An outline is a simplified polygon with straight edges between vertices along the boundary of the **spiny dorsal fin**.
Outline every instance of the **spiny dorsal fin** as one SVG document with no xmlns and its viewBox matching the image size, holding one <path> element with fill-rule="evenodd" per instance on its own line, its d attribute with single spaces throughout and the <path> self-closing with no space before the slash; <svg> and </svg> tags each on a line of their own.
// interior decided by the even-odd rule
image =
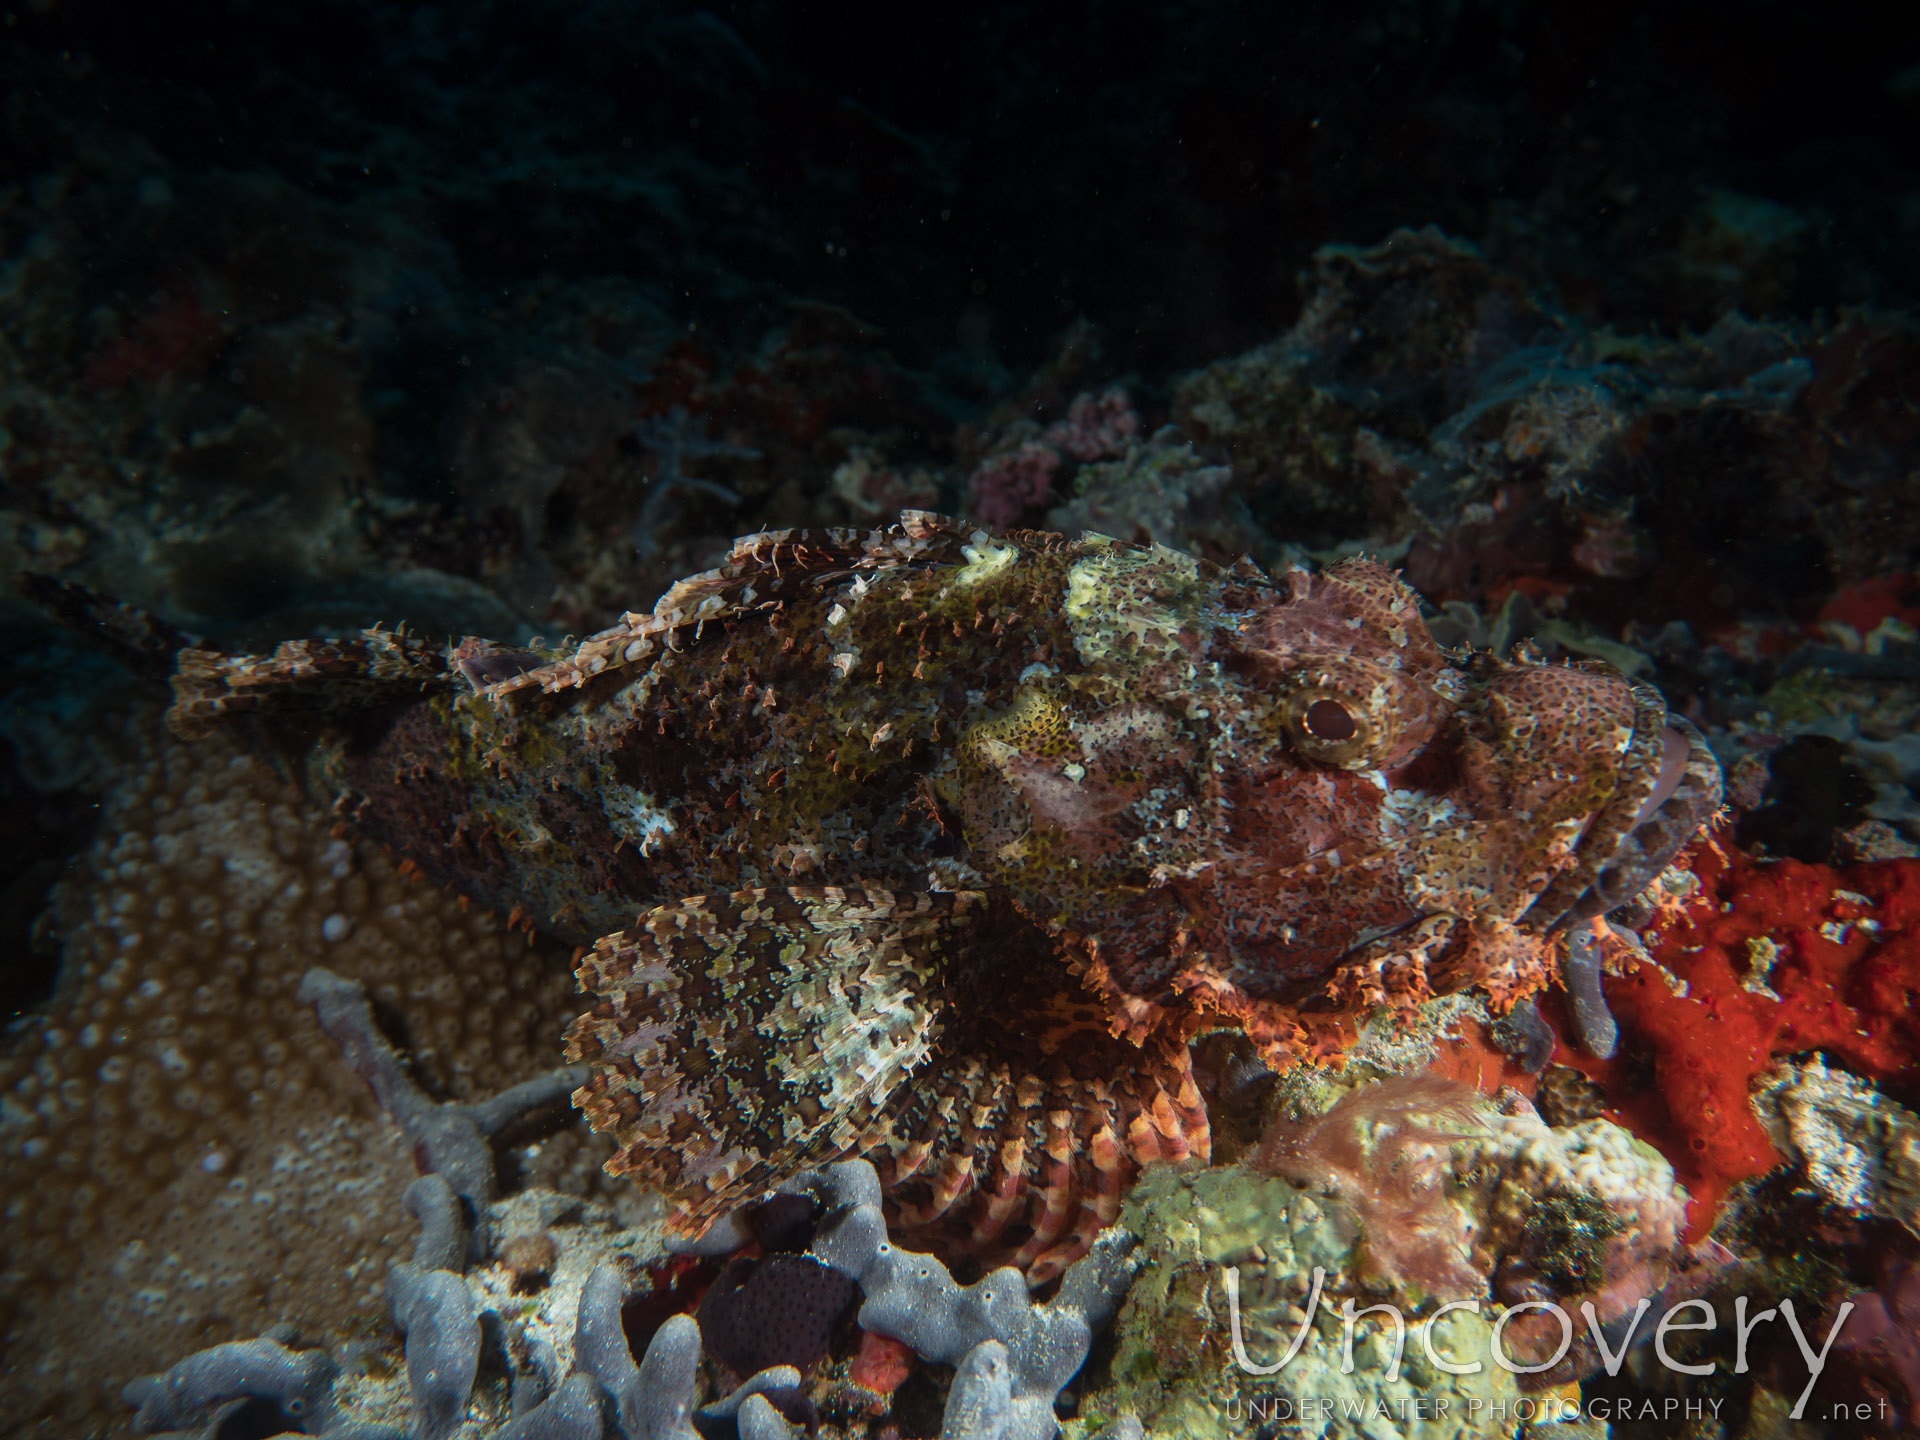
<svg viewBox="0 0 1920 1440">
<path fill-rule="evenodd" d="M 621 623 L 587 638 L 566 658 L 485 687 L 481 693 L 498 700 L 522 691 L 552 693 L 582 686 L 595 676 L 645 661 L 663 649 L 677 646 L 673 631 L 743 614 L 831 578 L 960 559 L 977 526 L 924 512 L 906 511 L 896 524 L 879 528 L 788 529 L 762 532 L 737 539 L 722 565 L 675 583 L 648 614 L 628 612 Z"/>
<path fill-rule="evenodd" d="M 269 655 L 230 655 L 198 648 L 181 651 L 172 681 L 174 700 L 167 717 L 172 729 L 184 738 L 200 737 L 230 717 L 304 711 L 324 713 L 348 710 L 384 696 L 399 700 L 450 684 L 444 648 L 398 631 L 375 627 L 349 639 L 306 639 L 283 642 Z"/>
</svg>

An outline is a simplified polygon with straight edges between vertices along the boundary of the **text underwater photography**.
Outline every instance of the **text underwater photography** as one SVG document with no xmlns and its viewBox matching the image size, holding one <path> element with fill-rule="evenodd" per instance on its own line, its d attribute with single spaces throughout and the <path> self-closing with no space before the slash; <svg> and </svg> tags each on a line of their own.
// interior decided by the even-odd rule
<svg viewBox="0 0 1920 1440">
<path fill-rule="evenodd" d="M 1226 1422 L 1244 1423 L 1260 1434 L 1319 1433 L 1337 1422 L 1460 1422 L 1470 1426 L 1643 1421 L 1720 1422 L 1726 1401 L 1718 1396 L 1584 1395 L 1577 1383 L 1516 1396 L 1483 1397 L 1419 1392 L 1402 1395 L 1317 1394 L 1287 1386 L 1284 1373 L 1300 1353 L 1320 1314 L 1325 1271 L 1318 1265 L 1287 1349 L 1269 1364 L 1250 1355 L 1242 1329 L 1239 1266 L 1222 1266 L 1234 1365 L 1246 1376 L 1279 1378 L 1232 1392 L 1221 1412 Z M 1341 1375 L 1351 1375 L 1365 1361 L 1355 1361 L 1355 1341 L 1367 1316 L 1385 1317 L 1371 1329 L 1392 1335 L 1385 1363 L 1387 1381 L 1399 1380 L 1410 1337 L 1430 1370 L 1456 1376 L 1480 1374 L 1489 1363 L 1515 1376 L 1540 1375 L 1559 1367 L 1574 1347 L 1578 1326 L 1566 1308 L 1549 1300 L 1529 1300 L 1500 1308 L 1488 1334 L 1485 1359 L 1465 1353 L 1435 1331 L 1454 1313 L 1481 1314 L 1479 1300 L 1452 1300 L 1410 1323 L 1399 1307 L 1386 1303 L 1357 1307 L 1349 1297 L 1339 1304 Z M 1591 1300 L 1579 1305 L 1580 1316 L 1607 1377 L 1617 1377 L 1631 1350 L 1648 1343 L 1659 1366 L 1677 1375 L 1710 1376 L 1720 1370 L 1717 1362 L 1693 1363 L 1674 1356 L 1666 1344 L 1670 1333 L 1716 1330 L 1721 1320 L 1712 1302 L 1696 1298 L 1674 1303 L 1644 1327 L 1653 1303 L 1643 1296 L 1626 1320 L 1602 1323 Z M 1812 1392 L 1854 1307 L 1843 1303 L 1817 1350 L 1788 1300 L 1750 1314 L 1748 1296 L 1734 1298 L 1735 1374 L 1748 1373 L 1748 1340 L 1759 1326 L 1778 1321 L 1790 1331 L 1805 1361 L 1807 1378 L 1787 1418 L 1850 1422 L 1888 1421 L 1886 1399 L 1811 1402 Z M 1555 1348 L 1542 1360 L 1523 1364 L 1506 1345 L 1505 1330 L 1516 1318 L 1531 1311 L 1550 1316 L 1561 1336 Z"/>
</svg>

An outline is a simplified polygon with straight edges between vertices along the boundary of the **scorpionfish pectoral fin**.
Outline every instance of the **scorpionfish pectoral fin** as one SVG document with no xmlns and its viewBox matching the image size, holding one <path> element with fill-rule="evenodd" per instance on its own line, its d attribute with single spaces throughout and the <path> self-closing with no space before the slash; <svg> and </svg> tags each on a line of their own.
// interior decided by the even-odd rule
<svg viewBox="0 0 1920 1440">
<path fill-rule="evenodd" d="M 680 1224 L 694 1230 L 794 1173 L 867 1148 L 884 1127 L 883 1113 L 912 1073 L 926 1063 L 940 1034 L 940 978 L 957 935 L 966 929 L 984 898 L 974 893 L 915 894 L 822 888 L 751 890 L 689 899 L 656 907 L 625 932 L 603 938 L 584 958 L 576 974 L 602 1001 L 568 1029 L 567 1058 L 591 1062 L 593 1075 L 574 1097 L 596 1130 L 611 1132 L 621 1147 L 606 1168 L 654 1186 L 685 1208 Z"/>
<path fill-rule="evenodd" d="M 898 1227 L 945 1249 L 1012 1261 L 1035 1283 L 1065 1268 L 1116 1215 L 1127 1183 L 1142 1163 L 1208 1155 L 1209 1129 L 1182 1035 L 1115 1038 L 1105 1008 L 1089 995 L 1077 1000 L 1056 940 L 1001 899 L 973 892 L 908 893 L 850 888 L 782 888 L 698 897 L 657 907 L 589 952 L 576 973 L 601 1002 L 568 1030 L 567 1057 L 593 1066 L 575 1099 L 595 1129 L 612 1134 L 620 1147 L 606 1168 L 659 1189 L 678 1209 L 672 1228 L 690 1235 L 801 1170 L 860 1154 L 876 1163 Z"/>
</svg>

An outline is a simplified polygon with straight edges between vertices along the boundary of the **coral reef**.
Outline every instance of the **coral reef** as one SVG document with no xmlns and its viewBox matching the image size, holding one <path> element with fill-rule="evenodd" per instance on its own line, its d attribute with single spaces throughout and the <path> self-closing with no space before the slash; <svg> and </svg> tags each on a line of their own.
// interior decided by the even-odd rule
<svg viewBox="0 0 1920 1440">
<path fill-rule="evenodd" d="M 608 365 L 583 355 L 527 363 L 502 376 L 489 402 L 471 405 L 461 420 L 453 467 L 463 508 L 477 521 L 503 510 L 518 524 L 521 544 L 529 559 L 537 556 L 547 535 L 547 507 L 569 475 L 608 453 L 632 417 L 631 386 Z"/>
<path fill-rule="evenodd" d="M 1493 1297 L 1507 1304 L 1551 1298 L 1576 1315 L 1590 1302 L 1601 1326 L 1616 1325 L 1642 1300 L 1691 1293 L 1727 1266 L 1720 1250 L 1684 1246 L 1688 1196 L 1663 1157 L 1629 1131 L 1600 1118 L 1550 1129 L 1528 1105 L 1508 1103 L 1505 1113 L 1455 1158 L 1485 1217 L 1473 1240 L 1475 1267 L 1489 1276 Z M 1555 1318 L 1534 1312 L 1506 1327 L 1507 1343 L 1516 1359 L 1545 1364 L 1561 1337 Z M 1579 1334 L 1561 1364 L 1525 1382 L 1527 1388 L 1589 1375 L 1600 1364 L 1590 1334 Z"/>
<path fill-rule="evenodd" d="M 656 456 L 654 475 L 634 528 L 635 553 L 644 561 L 660 550 L 654 532 L 673 518 L 672 498 L 675 491 L 688 490 L 707 494 L 735 506 L 741 497 L 720 483 L 685 474 L 684 461 L 719 456 L 749 459 L 759 457 L 756 449 L 723 440 L 713 440 L 694 428 L 694 424 L 684 407 L 675 406 L 662 416 L 651 417 L 638 428 L 640 446 Z"/>
<path fill-rule="evenodd" d="M 970 510 L 982 523 L 1002 530 L 1015 527 L 1029 512 L 1040 510 L 1053 493 L 1054 479 L 1060 465 L 1059 452 L 1044 444 L 1028 441 L 1013 451 L 1001 453 L 984 462 L 969 478 Z"/>
<path fill-rule="evenodd" d="M 1416 1418 L 1434 1435 L 1511 1435 L 1521 1392 L 1561 1386 L 1601 1365 L 1584 1334 L 1553 1369 L 1522 1377 L 1485 1361 L 1498 1306 L 1549 1298 L 1574 1312 L 1591 1302 L 1603 1326 L 1677 1283 L 1697 1283 L 1701 1261 L 1681 1246 L 1685 1202 L 1664 1159 L 1605 1119 L 1552 1130 L 1512 1091 L 1495 1108 L 1439 1081 L 1361 1082 L 1312 1119 L 1277 1119 L 1261 1163 L 1283 1167 L 1286 1179 L 1241 1166 L 1150 1171 L 1131 1195 L 1121 1224 L 1139 1237 L 1140 1273 L 1117 1323 L 1118 1348 L 1081 1407 L 1090 1427 L 1135 1410 L 1152 1434 L 1211 1436 L 1232 1428 L 1254 1399 L 1333 1397 L 1334 1417 Z M 1519 1364 L 1544 1364 L 1554 1357 L 1559 1331 L 1518 1313 L 1501 1325 L 1503 1352 Z M 1366 1316 L 1365 1305 L 1396 1306 L 1408 1325 L 1397 1345 L 1390 1324 Z M 1453 1361 L 1483 1360 L 1478 1373 L 1461 1376 L 1434 1366 L 1428 1346 Z M 1344 1364 L 1348 1313 L 1355 1313 L 1352 1366 Z M 1542 1395 L 1524 1414 L 1549 1414 L 1554 1396 Z M 1314 1419 L 1270 1410 L 1274 1419 Z M 1282 1086 L 1304 1096 L 1304 1080 Z"/>
<path fill-rule="evenodd" d="M 1424 1076 L 1390 1077 L 1350 1090 L 1324 1114 L 1305 1124 L 1277 1116 L 1248 1162 L 1253 1168 L 1337 1195 L 1353 1213 L 1368 1237 L 1366 1264 L 1372 1278 L 1400 1287 L 1417 1287 L 1445 1300 L 1480 1290 L 1481 1277 L 1462 1262 L 1460 1236 L 1442 1221 L 1440 1231 L 1428 1230 L 1445 1210 L 1441 1195 L 1448 1143 L 1465 1137 L 1455 1132 L 1474 1123 L 1478 1093 L 1468 1086 Z"/>
<path fill-rule="evenodd" d="M 1420 467 L 1399 452 L 1450 425 L 1526 393 L 1529 365 L 1565 345 L 1566 325 L 1471 247 L 1430 229 L 1397 231 L 1378 247 L 1330 246 L 1313 256 L 1313 273 L 1302 280 L 1303 311 L 1290 331 L 1261 347 L 1195 371 L 1178 382 L 1173 408 L 1176 422 L 1199 442 L 1229 457 L 1238 478 L 1257 493 L 1256 516 L 1269 532 L 1301 545 L 1374 532 L 1401 519 L 1400 506 L 1419 504 L 1423 492 L 1407 484 Z M 1445 483 L 1433 475 L 1426 489 Z"/>
<path fill-rule="evenodd" d="M 605 1211 L 556 1226 L 572 1280 L 543 1288 L 530 1303 L 494 1282 L 506 1248 L 482 1237 L 514 1230 L 514 1214 L 561 1200 L 550 1192 L 525 1192 L 509 1204 L 480 1208 L 477 1267 L 470 1269 L 459 1204 L 445 1177 L 433 1173 L 410 1185 L 404 1200 L 422 1221 L 412 1260 L 396 1263 L 386 1279 L 393 1324 L 405 1338 L 405 1391 L 364 1354 L 336 1357 L 325 1348 L 292 1349 L 269 1337 L 214 1346 L 124 1388 L 140 1431 L 198 1425 L 237 1401 L 265 1403 L 282 1426 L 325 1435 L 392 1435 L 443 1436 L 472 1424 L 505 1440 L 693 1440 L 703 1426 L 732 1424 L 743 1437 L 790 1440 L 795 1433 L 776 1405 L 804 1404 L 803 1370 L 789 1364 L 758 1369 L 728 1393 L 699 1407 L 704 1321 L 674 1313 L 653 1329 L 638 1363 L 633 1357 L 626 1276 L 635 1254 L 659 1256 L 659 1228 L 615 1229 Z M 1034 1306 L 1018 1273 L 1008 1269 L 961 1288 L 937 1259 L 890 1245 L 881 1212 L 878 1175 L 863 1161 L 801 1176 L 781 1195 L 820 1209 L 808 1254 L 862 1292 L 859 1321 L 867 1333 L 893 1337 L 933 1363 L 955 1367 L 942 1433 L 978 1440 L 1049 1440 L 1057 1431 L 1054 1398 L 1082 1367 L 1094 1334 L 1109 1321 L 1132 1276 L 1128 1238 L 1117 1231 L 1068 1271 L 1054 1300 Z M 753 1299 L 769 1332 L 807 1323 L 765 1295 Z"/>
<path fill-rule="evenodd" d="M 1492 613 L 1516 590 L 1601 630 L 1684 621 L 1704 632 L 1725 633 L 1740 612 L 1798 605 L 1810 619 L 1829 575 L 1864 577 L 1908 568 L 1907 478 L 1860 457 L 1884 451 L 1885 409 L 1868 398 L 1912 368 L 1911 334 L 1897 326 L 1866 337 L 1855 320 L 1812 329 L 1756 325 L 1730 313 L 1706 331 L 1669 341 L 1588 334 L 1541 292 L 1461 240 L 1431 229 L 1397 231 L 1378 246 L 1326 246 L 1302 280 L 1302 311 L 1290 330 L 1266 344 L 1191 372 L 1176 384 L 1172 419 L 1202 453 L 1232 462 L 1234 494 L 1252 523 L 1241 544 L 1266 559 L 1282 546 L 1318 549 L 1363 542 L 1406 559 L 1408 579 L 1434 602 L 1469 601 Z"/>
<path fill-rule="evenodd" d="M 1243 1423 L 1257 1380 L 1236 1370 L 1225 1267 L 1235 1267 L 1243 1353 L 1263 1368 L 1281 1354 L 1303 1319 L 1316 1272 L 1323 1274 L 1322 1295 L 1353 1292 L 1346 1263 L 1354 1227 L 1337 1202 L 1328 1206 L 1282 1182 L 1233 1167 L 1184 1174 L 1170 1169 L 1149 1172 L 1130 1200 L 1124 1223 L 1139 1234 L 1144 1267 L 1116 1322 L 1117 1348 L 1109 1364 L 1109 1379 L 1082 1396 L 1081 1414 L 1090 1431 L 1135 1412 L 1151 1435 L 1209 1440 Z M 1383 1328 L 1371 1317 L 1360 1322 L 1354 1370 L 1342 1375 L 1340 1335 L 1323 1301 L 1297 1358 L 1283 1370 L 1286 1394 L 1348 1400 L 1371 1415 L 1375 1396 L 1394 1401 L 1420 1394 L 1451 1400 L 1449 1426 L 1434 1435 L 1487 1433 L 1467 1420 L 1469 1398 L 1517 1400 L 1513 1376 L 1489 1364 L 1474 1376 L 1452 1377 L 1420 1364 L 1418 1343 L 1408 1350 L 1412 1364 L 1388 1380 Z M 1454 1311 L 1435 1338 L 1441 1354 L 1459 1358 L 1486 1353 L 1486 1323 L 1467 1311 Z"/>
<path fill-rule="evenodd" d="M 1234 476 L 1229 466 L 1210 465 L 1171 427 L 1156 433 L 1146 444 L 1129 445 L 1120 458 L 1086 465 L 1071 480 L 1071 499 L 1047 512 L 1047 527 L 1066 533 L 1090 532 L 1184 548 L 1226 559 L 1236 558 L 1241 551 L 1239 531 L 1222 511 L 1222 495 Z"/>
<path fill-rule="evenodd" d="M 1533 1101 L 1542 1117 L 1552 1126 L 1561 1127 L 1598 1117 L 1606 1107 L 1605 1093 L 1600 1086 L 1572 1066 L 1547 1066 L 1540 1076 Z M 1554 1038 L 1549 1030 L 1549 1045 Z"/>
<path fill-rule="evenodd" d="M 930 20 L 766 6 L 124 6 L 64 0 L 13 7 L 0 51 L 0 560 L 26 599 L 0 602 L 0 1414 L 47 1440 L 143 1425 L 355 1435 L 980 1437 L 1048 1431 L 1340 1431 L 1343 1419 L 1222 1418 L 1221 1263 L 1237 1262 L 1252 1353 L 1274 1356 L 1307 1298 L 1402 1303 L 1430 1335 L 1441 1298 L 1591 1300 L 1617 1334 L 1640 1298 L 1854 1310 L 1819 1401 L 1866 1398 L 1917 1424 L 1914 865 L 1920 853 L 1920 265 L 1914 28 L 1903 8 L 1439 6 L 976 7 Z M 1646 1396 L 1713 1403 L 1722 1440 L 1858 1430 L 1787 1414 L 1803 1356 L 1789 1339 L 1679 1341 L 1721 1373 L 1681 1376 L 1651 1342 L 1610 1375 L 1582 1348 L 1541 1378 L 1451 1377 L 1369 1315 L 1354 1374 L 1323 1312 L 1279 1387 L 1413 1408 L 1370 1427 L 1453 1433 L 1420 1402 Z M 1138 1177 L 1144 1273 L 1118 1356 L 1084 1345 L 1073 1302 Z M 147 687 L 182 649 L 181 746 L 160 739 Z M 818 1254 L 873 1239 L 871 1290 Z M 1492 1311 L 1440 1321 L 1443 1345 L 1484 1347 Z M 1678 851 L 1718 804 L 1716 755 L 1731 778 L 1714 847 Z M 1554 1341 L 1522 1313 L 1500 1333 L 1529 1354 Z M 606 1135 L 561 1112 L 571 1087 Z"/>
<path fill-rule="evenodd" d="M 1005 531 L 1038 516 L 1051 498 L 1081 494 L 1090 486 L 1131 492 L 1142 467 L 1137 464 L 1142 423 L 1123 389 L 1116 387 L 1097 397 L 1084 391 L 1068 403 L 1064 417 L 1045 427 L 1026 417 L 1018 418 L 981 444 L 987 455 L 974 467 L 966 482 L 969 513 L 983 524 Z M 1093 462 L 1121 462 L 1121 474 L 1097 480 Z M 1217 471 L 1193 482 L 1203 490 L 1219 487 L 1229 476 Z"/>
<path fill-rule="evenodd" d="M 287 1321 L 314 1335 L 337 1335 L 377 1303 L 384 1262 L 398 1253 L 399 1196 L 415 1171 L 404 1136 L 386 1123 L 296 994 L 304 971 L 319 963 L 356 980 L 408 1038 L 416 1078 L 450 1100 L 478 1099 L 477 1086 L 531 1077 L 552 1061 L 561 1021 L 573 1006 L 565 954 L 406 876 L 374 847 L 332 835 L 332 823 L 263 763 L 217 741 L 191 748 L 166 743 L 110 796 L 99 837 L 61 893 L 64 966 L 50 1007 L 23 1026 L 4 1064 L 4 1311 L 8 1405 L 25 1426 L 76 1435 L 112 1412 L 120 1385 L 196 1344 L 229 1341 Z M 580 1145 L 569 1138 L 523 1170 L 558 1178 Z"/>
<path fill-rule="evenodd" d="M 1814 1187 L 1836 1205 L 1852 1212 L 1895 1220 L 1920 1236 L 1920 1115 L 1892 1101 L 1854 1075 L 1831 1069 L 1817 1054 L 1802 1063 L 1786 1062 L 1774 1068 L 1753 1095 L 1752 1102 L 1778 1152 L 1798 1162 Z"/>
<path fill-rule="evenodd" d="M 446 1436 L 465 1425 L 482 1336 L 467 1285 L 457 1273 L 411 1272 L 405 1263 L 395 1269 L 395 1324 L 407 1334 L 407 1367 L 413 1424 L 404 1430 L 364 1418 L 334 1425 L 336 1365 L 323 1350 L 290 1351 L 268 1339 L 231 1343 L 196 1353 L 164 1373 L 129 1384 L 124 1399 L 141 1407 L 135 1419 L 137 1429 L 179 1428 L 208 1419 L 222 1404 L 235 1400 L 267 1401 L 278 1422 L 307 1433 L 361 1440 Z M 611 1429 L 626 1440 L 693 1440 L 692 1414 L 699 1351 L 697 1330 L 686 1316 L 661 1326 L 637 1365 L 619 1328 L 619 1280 L 602 1266 L 582 1292 L 576 1331 L 580 1370 L 559 1383 L 550 1395 L 488 1429 L 500 1440 L 599 1440 Z M 365 1393 L 353 1396 L 355 1409 L 370 1405 Z M 429 1287 L 421 1276 L 442 1277 Z"/>
<path fill-rule="evenodd" d="M 833 495 L 844 502 L 854 519 L 871 521 L 888 518 L 906 510 L 936 510 L 941 495 L 937 480 L 925 469 L 915 469 L 904 475 L 886 464 L 883 455 L 873 447 L 856 443 L 849 446 L 847 458 L 835 468 L 831 482 Z"/>
</svg>

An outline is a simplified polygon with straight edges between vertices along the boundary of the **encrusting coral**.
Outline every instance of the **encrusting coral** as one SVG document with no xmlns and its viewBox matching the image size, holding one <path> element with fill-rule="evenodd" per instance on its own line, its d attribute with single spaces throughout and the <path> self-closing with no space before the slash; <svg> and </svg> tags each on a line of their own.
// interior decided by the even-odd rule
<svg viewBox="0 0 1920 1440">
<path fill-rule="evenodd" d="M 1424 1435 L 1489 1437 L 1514 1434 L 1513 1402 L 1525 1391 L 1578 1379 L 1601 1363 L 1584 1334 L 1576 1335 L 1550 1370 L 1521 1377 L 1487 1361 L 1499 1307 L 1549 1299 L 1577 1316 L 1591 1302 L 1599 1325 L 1612 1326 L 1641 1300 L 1689 1283 L 1707 1267 L 1681 1244 L 1686 1199 L 1662 1157 L 1605 1119 L 1554 1130 L 1511 1090 L 1496 1103 L 1477 1101 L 1460 1087 L 1424 1078 L 1379 1087 L 1364 1081 L 1317 1118 L 1279 1121 L 1254 1159 L 1285 1171 L 1285 1179 L 1245 1165 L 1150 1170 L 1129 1198 L 1121 1224 L 1138 1237 L 1140 1274 L 1123 1307 L 1106 1382 L 1083 1397 L 1082 1413 L 1093 1426 L 1135 1410 L 1153 1435 L 1211 1437 L 1237 1429 L 1264 1373 L 1280 1396 L 1332 1396 L 1336 1416 L 1399 1417 L 1420 1396 Z M 1548 1317 L 1525 1311 L 1500 1324 L 1502 1353 L 1527 1366 L 1553 1362 L 1561 1331 Z M 1396 1308 L 1406 1323 L 1395 1362 L 1394 1326 L 1364 1312 L 1382 1301 Z M 1444 1373 L 1428 1361 L 1428 1345 L 1444 1359 L 1482 1362 L 1473 1377 Z M 1351 1366 L 1343 1359 L 1348 1308 L 1357 1307 Z M 1237 1353 L 1231 1326 L 1237 1310 L 1242 1332 Z M 1236 1353 L 1261 1370 L 1241 1370 Z"/>
<path fill-rule="evenodd" d="M 1246 1401 L 1271 1395 L 1330 1397 L 1338 1413 L 1373 1415 L 1377 1399 L 1399 1414 L 1403 1397 L 1425 1396 L 1440 1421 L 1415 1433 L 1458 1440 L 1491 1436 L 1468 1418 L 1468 1403 L 1517 1399 L 1514 1376 L 1491 1364 L 1468 1376 L 1445 1375 L 1426 1363 L 1418 1338 L 1405 1345 L 1406 1364 L 1390 1376 L 1384 1326 L 1376 1315 L 1358 1321 L 1352 1372 L 1341 1372 L 1340 1297 L 1372 1304 L 1354 1276 L 1353 1241 L 1358 1225 L 1343 1203 L 1237 1165 L 1198 1170 L 1163 1168 L 1147 1173 L 1128 1201 L 1123 1224 L 1138 1235 L 1142 1271 L 1119 1313 L 1105 1381 L 1082 1396 L 1081 1417 L 1090 1430 L 1137 1413 L 1150 1435 L 1175 1440 L 1213 1440 L 1248 1427 Z M 1486 1356 L 1488 1325 L 1484 1318 L 1458 1308 L 1440 1323 L 1418 1318 L 1440 1354 L 1459 1362 Z M 1283 1355 L 1317 1295 L 1313 1322 L 1297 1356 L 1266 1381 L 1239 1369 L 1233 1345 L 1232 1316 L 1237 1301 L 1243 1354 L 1264 1371 Z"/>
<path fill-rule="evenodd" d="M 1728 1187 L 1772 1170 L 1782 1160 L 1752 1105 L 1752 1091 L 1777 1060 L 1819 1050 L 1870 1080 L 1911 1077 L 1920 1039 L 1913 999 L 1920 988 L 1920 861 L 1898 860 L 1840 870 L 1786 860 L 1763 863 L 1709 841 L 1686 851 L 1675 871 L 1683 898 L 1664 907 L 1642 934 L 1646 946 L 1612 945 L 1605 994 L 1636 1051 L 1652 1058 L 1656 1085 L 1646 1089 L 1623 1058 L 1608 1062 L 1563 1050 L 1557 1058 L 1593 1077 L 1638 1133 L 1662 1148 L 1692 1197 L 1691 1230 L 1696 1238 L 1706 1232 Z"/>
<path fill-rule="evenodd" d="M 0 1250 L 0 1317 L 9 1364 L 0 1388 L 26 1432 L 69 1437 L 115 1413 L 119 1386 L 186 1350 L 291 1322 L 313 1336 L 333 1335 L 378 1304 L 381 1275 L 402 1244 L 401 1192 L 415 1176 L 407 1139 L 381 1115 L 295 991 L 316 963 L 363 983 L 377 1008 L 406 1035 L 418 1082 L 457 1102 L 529 1078 L 552 1063 L 572 990 L 566 954 L 413 879 L 371 845 L 345 838 L 267 764 L 218 741 L 189 747 L 165 743 L 105 804 L 99 838 L 60 896 L 67 957 L 53 1002 L 22 1030 L 0 1071 Z M 579 1146 L 559 1136 L 528 1170 L 551 1179 Z M 593 1166 L 563 1183 L 592 1183 Z"/>
<path fill-rule="evenodd" d="M 1813 1186 L 1836 1205 L 1851 1212 L 1894 1220 L 1920 1236 L 1920 1117 L 1844 1070 L 1831 1069 L 1818 1054 L 1801 1063 L 1787 1062 L 1775 1067 L 1752 1097 L 1754 1111 L 1766 1126 L 1777 1150 L 1798 1160 Z"/>
<path fill-rule="evenodd" d="M 1443 1185 L 1448 1176 L 1448 1145 L 1472 1132 L 1480 1097 L 1468 1086 L 1427 1076 L 1389 1077 L 1348 1090 L 1326 1113 L 1307 1123 L 1276 1118 L 1251 1157 L 1252 1168 L 1335 1193 L 1357 1213 L 1367 1238 L 1367 1261 L 1377 1277 L 1451 1297 L 1478 1291 L 1482 1280 L 1465 1262 L 1457 1226 L 1448 1224 Z"/>
</svg>

